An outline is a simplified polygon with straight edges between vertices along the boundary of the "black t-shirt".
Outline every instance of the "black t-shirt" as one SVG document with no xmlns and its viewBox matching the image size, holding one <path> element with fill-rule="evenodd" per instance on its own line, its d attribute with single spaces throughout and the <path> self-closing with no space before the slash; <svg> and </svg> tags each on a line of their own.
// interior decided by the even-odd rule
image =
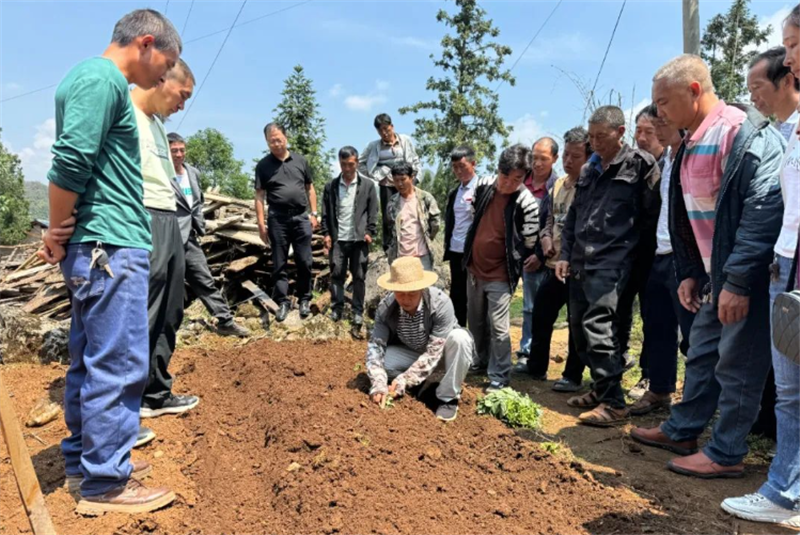
<svg viewBox="0 0 800 535">
<path fill-rule="evenodd" d="M 257 164 L 255 174 L 255 190 L 266 190 L 266 199 L 268 206 L 280 209 L 294 210 L 299 209 L 305 210 L 309 207 L 305 186 L 313 183 L 311 170 L 305 158 L 299 154 L 290 151 L 288 158 L 283 162 L 270 153 Z"/>
</svg>

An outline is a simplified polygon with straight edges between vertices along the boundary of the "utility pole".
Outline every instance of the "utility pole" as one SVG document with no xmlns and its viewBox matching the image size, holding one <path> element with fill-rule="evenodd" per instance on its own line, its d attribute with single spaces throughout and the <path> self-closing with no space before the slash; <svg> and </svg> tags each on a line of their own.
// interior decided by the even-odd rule
<svg viewBox="0 0 800 535">
<path fill-rule="evenodd" d="M 683 0 L 683 43 L 684 53 L 700 55 L 700 38 L 699 15 L 699 0 Z"/>
</svg>

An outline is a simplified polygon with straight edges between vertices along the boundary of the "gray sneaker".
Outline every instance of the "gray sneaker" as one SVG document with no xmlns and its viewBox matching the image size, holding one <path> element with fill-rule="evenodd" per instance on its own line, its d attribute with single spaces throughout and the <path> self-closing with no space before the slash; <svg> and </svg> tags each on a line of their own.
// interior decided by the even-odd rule
<svg viewBox="0 0 800 535">
<path fill-rule="evenodd" d="M 731 514 L 740 518 L 752 521 L 761 522 L 772 523 L 794 528 L 800 528 L 800 512 L 790 510 L 777 505 L 761 494 L 756 493 L 739 497 L 726 498 L 721 504 L 722 509 Z"/>
<path fill-rule="evenodd" d="M 650 385 L 650 380 L 643 378 L 635 385 L 630 389 L 628 393 L 628 397 L 636 401 L 640 400 L 649 389 Z"/>
<path fill-rule="evenodd" d="M 141 426 L 136 441 L 133 447 L 138 448 L 143 446 L 147 444 L 156 438 L 156 434 L 151 428 Z"/>
<path fill-rule="evenodd" d="M 436 411 L 436 418 L 441 421 L 448 422 L 455 420 L 457 416 L 458 408 L 458 400 L 454 400 L 449 402 L 442 402 L 439 406 Z"/>
<path fill-rule="evenodd" d="M 582 386 L 580 383 L 576 383 L 566 378 L 562 377 L 553 384 L 552 390 L 557 392 L 572 393 L 580 391 Z"/>
<path fill-rule="evenodd" d="M 491 381 L 490 383 L 484 390 L 485 393 L 488 394 L 499 391 L 508 386 L 508 385 L 495 381 Z"/>
</svg>

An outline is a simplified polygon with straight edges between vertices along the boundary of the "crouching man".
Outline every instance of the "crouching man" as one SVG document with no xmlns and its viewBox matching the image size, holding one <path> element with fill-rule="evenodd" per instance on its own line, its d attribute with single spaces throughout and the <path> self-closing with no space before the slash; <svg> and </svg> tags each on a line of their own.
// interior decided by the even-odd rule
<svg viewBox="0 0 800 535">
<path fill-rule="evenodd" d="M 432 286 L 438 279 L 437 273 L 424 270 L 419 257 L 401 257 L 391 264 L 390 271 L 378 278 L 378 285 L 391 292 L 382 301 L 377 309 L 374 327 L 367 351 L 366 366 L 371 385 L 370 396 L 375 403 L 383 405 L 388 398 L 400 398 L 408 389 L 424 383 L 423 390 L 435 382 L 439 383 L 435 393 L 440 403 L 435 416 L 444 422 L 456 419 L 461 387 L 473 358 L 474 344 L 471 335 L 458 325 L 451 300 L 444 292 Z"/>
</svg>

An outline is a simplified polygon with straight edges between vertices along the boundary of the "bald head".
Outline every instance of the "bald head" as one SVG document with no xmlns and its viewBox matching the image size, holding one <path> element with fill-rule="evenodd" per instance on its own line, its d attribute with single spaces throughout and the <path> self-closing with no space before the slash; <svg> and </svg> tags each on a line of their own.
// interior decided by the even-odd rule
<svg viewBox="0 0 800 535">
<path fill-rule="evenodd" d="M 549 149 L 553 157 L 557 158 L 559 151 L 559 145 L 553 138 L 549 137 L 542 137 L 536 141 L 533 145 L 532 149 L 535 150 L 537 146 L 541 146 L 541 148 L 545 149 Z"/>
<path fill-rule="evenodd" d="M 553 171 L 553 167 L 558 158 L 559 147 L 557 143 L 553 138 L 547 137 L 543 137 L 536 141 L 532 147 L 533 161 L 533 178 L 535 183 L 545 183 L 549 178 Z"/>
<path fill-rule="evenodd" d="M 687 86 L 696 82 L 704 92 L 713 92 L 714 88 L 710 72 L 707 65 L 701 57 L 691 54 L 683 54 L 671 60 L 661 67 L 656 73 L 653 78 L 653 84 L 663 81 L 671 85 Z"/>
<path fill-rule="evenodd" d="M 666 121 L 669 126 L 676 129 L 686 129 L 692 132 L 701 124 L 703 120 L 719 101 L 715 93 L 710 72 L 707 65 L 698 55 L 683 54 L 669 61 L 657 71 L 653 79 L 652 95 L 653 101 L 657 106 L 659 116 Z"/>
</svg>

